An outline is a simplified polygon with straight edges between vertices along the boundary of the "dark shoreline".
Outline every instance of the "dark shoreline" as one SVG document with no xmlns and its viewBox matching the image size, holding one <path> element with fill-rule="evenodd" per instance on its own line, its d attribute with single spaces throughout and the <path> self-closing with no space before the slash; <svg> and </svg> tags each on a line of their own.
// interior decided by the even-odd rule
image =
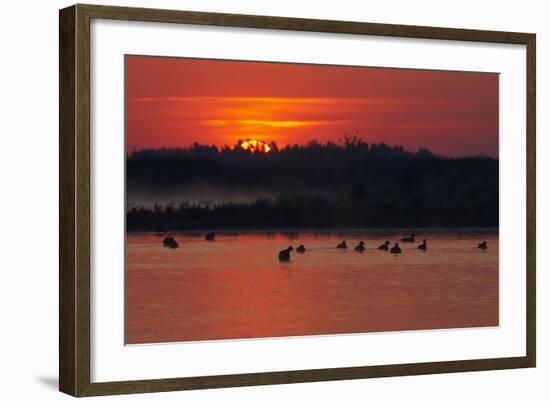
<svg viewBox="0 0 550 401">
<path fill-rule="evenodd" d="M 178 229 L 168 230 L 172 233 L 184 233 L 200 235 L 207 231 L 214 231 L 222 233 L 263 233 L 267 234 L 272 233 L 313 233 L 358 232 L 397 232 L 395 233 L 412 231 L 420 233 L 453 232 L 499 232 L 499 226 L 455 226 L 391 226 L 379 227 L 285 227 L 253 227 L 243 228 L 227 227 L 211 228 L 213 227 L 201 228 Z M 156 230 L 142 230 L 136 229 L 134 230 L 126 229 L 126 233 L 139 234 L 154 234 Z"/>
<path fill-rule="evenodd" d="M 127 155 L 126 198 L 126 226 L 128 231 L 251 229 L 297 229 L 309 227 L 323 229 L 364 227 L 379 228 L 448 227 L 497 227 L 499 223 L 499 160 L 484 156 L 459 158 L 447 158 L 436 155 L 424 148 L 413 154 L 398 146 L 392 147 L 382 144 L 367 144 L 355 137 L 345 137 L 341 145 L 330 143 L 288 147 L 274 150 L 268 154 L 252 154 L 241 149 L 218 149 L 198 144 L 188 149 L 163 149 L 138 151 Z M 168 203 L 164 200 L 149 207 L 133 203 L 136 195 L 149 193 L 156 199 L 162 199 L 163 195 L 184 188 L 203 193 L 203 201 L 191 201 L 182 194 L 180 202 Z M 224 191 L 239 192 L 239 188 L 245 196 L 249 190 L 255 194 L 253 200 L 232 201 L 224 198 Z"/>
</svg>

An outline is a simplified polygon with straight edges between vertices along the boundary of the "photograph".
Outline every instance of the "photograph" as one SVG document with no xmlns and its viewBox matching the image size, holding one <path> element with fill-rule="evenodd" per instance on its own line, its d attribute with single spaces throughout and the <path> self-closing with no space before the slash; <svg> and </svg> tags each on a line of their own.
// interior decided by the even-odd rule
<svg viewBox="0 0 550 401">
<path fill-rule="evenodd" d="M 450 71 L 353 65 L 337 65 L 154 56 L 126 54 L 124 58 L 125 215 L 124 344 L 129 345 L 198 341 L 258 339 L 490 327 L 499 327 L 499 72 Z"/>
</svg>

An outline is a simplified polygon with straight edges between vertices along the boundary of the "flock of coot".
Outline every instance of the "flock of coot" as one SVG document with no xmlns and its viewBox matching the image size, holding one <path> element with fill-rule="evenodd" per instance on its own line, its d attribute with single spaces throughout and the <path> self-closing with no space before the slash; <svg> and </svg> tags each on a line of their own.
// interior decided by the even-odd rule
<svg viewBox="0 0 550 401">
<path fill-rule="evenodd" d="M 163 242 L 163 246 L 168 248 L 175 249 L 179 247 L 179 245 L 175 238 L 171 236 L 168 236 L 166 232 L 164 231 L 160 231 L 155 233 L 156 236 L 164 236 Z M 214 241 L 215 239 L 215 232 L 209 232 L 205 235 L 204 239 L 207 241 Z"/>
<path fill-rule="evenodd" d="M 392 248 L 390 241 L 387 240 L 376 248 L 379 250 L 388 251 L 392 254 L 397 255 L 403 253 L 397 241 Z M 165 232 L 158 232 L 154 234 L 158 236 L 160 235 L 164 236 L 163 242 L 163 246 L 173 249 L 178 248 L 179 245 L 173 236 L 167 236 Z M 287 248 L 280 251 L 278 257 L 280 262 L 286 262 L 290 261 L 290 254 L 294 249 L 291 245 Z M 367 249 L 364 241 L 360 241 L 353 249 L 357 252 L 362 253 Z M 401 242 L 408 243 L 415 243 L 415 235 L 413 232 L 410 236 L 401 238 Z M 427 240 L 423 239 L 422 243 L 416 247 L 418 250 L 426 252 L 428 249 L 427 244 Z M 215 241 L 216 232 L 209 232 L 203 237 L 207 241 Z M 336 249 L 340 249 L 344 250 L 349 248 L 345 240 L 336 245 Z M 296 252 L 304 254 L 306 251 L 306 247 L 302 244 L 296 248 Z M 477 248 L 484 250 L 488 248 L 487 242 L 483 241 L 482 243 L 478 244 Z"/>
<path fill-rule="evenodd" d="M 387 240 L 376 248 L 379 250 L 388 251 L 392 254 L 397 255 L 403 253 L 397 241 L 392 248 L 390 241 Z M 288 248 L 279 252 L 279 260 L 283 262 L 290 261 L 290 252 L 294 249 L 290 245 Z M 355 252 L 363 253 L 367 249 L 364 241 L 360 241 L 354 248 Z M 416 241 L 414 232 L 410 236 L 401 238 L 401 242 L 408 243 L 413 243 Z M 427 244 L 427 240 L 423 239 L 421 244 L 417 245 L 418 250 L 425 252 L 428 250 Z M 344 240 L 336 245 L 336 249 L 341 249 L 343 250 L 348 249 L 348 245 L 345 240 Z M 477 248 L 484 250 L 488 248 L 487 242 L 483 241 L 482 243 L 478 244 Z M 307 250 L 303 244 L 297 248 L 297 252 L 303 253 Z"/>
</svg>

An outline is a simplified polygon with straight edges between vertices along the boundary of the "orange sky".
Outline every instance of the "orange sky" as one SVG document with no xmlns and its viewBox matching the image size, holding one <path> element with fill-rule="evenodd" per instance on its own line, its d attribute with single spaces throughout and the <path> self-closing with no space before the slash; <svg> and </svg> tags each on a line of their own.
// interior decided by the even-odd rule
<svg viewBox="0 0 550 401">
<path fill-rule="evenodd" d="M 251 138 L 277 142 L 280 147 L 289 144 L 305 144 L 314 139 L 322 143 L 329 141 L 336 142 L 345 135 L 358 133 L 363 140 L 370 143 L 384 142 L 390 145 L 401 145 L 412 151 L 425 147 L 439 154 L 454 156 L 472 155 L 482 153 L 498 157 L 498 74 L 449 72 L 375 68 L 248 62 L 137 56 L 126 56 L 126 138 L 128 150 L 164 147 L 184 147 L 195 143 L 233 146 L 240 139 Z"/>
</svg>

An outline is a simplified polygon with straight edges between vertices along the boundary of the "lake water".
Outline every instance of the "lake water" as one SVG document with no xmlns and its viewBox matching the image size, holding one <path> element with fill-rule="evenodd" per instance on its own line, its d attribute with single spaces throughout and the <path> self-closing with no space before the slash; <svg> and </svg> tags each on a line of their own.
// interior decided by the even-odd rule
<svg viewBox="0 0 550 401">
<path fill-rule="evenodd" d="M 386 231 L 367 231 L 248 233 L 218 232 L 214 242 L 205 241 L 202 233 L 172 233 L 181 247 L 173 249 L 162 247 L 162 238 L 149 233 L 129 233 L 127 237 L 126 272 L 126 339 L 127 344 L 369 332 L 495 326 L 499 325 L 498 288 L 498 230 L 417 230 L 417 240 L 414 244 L 400 243 L 403 253 L 397 256 L 375 249 L 387 239 L 393 242 L 408 234 L 410 230 Z M 291 253 L 291 262 L 281 263 L 278 259 L 279 251 L 291 245 L 295 248 L 303 243 L 307 250 L 304 254 Z M 367 249 L 362 255 L 352 249 L 361 240 L 365 241 Z M 424 237 L 428 240 L 428 252 L 415 249 Z M 350 249 L 342 250 L 334 248 L 344 238 Z M 486 250 L 477 249 L 477 244 L 486 239 L 490 247 Z"/>
</svg>

